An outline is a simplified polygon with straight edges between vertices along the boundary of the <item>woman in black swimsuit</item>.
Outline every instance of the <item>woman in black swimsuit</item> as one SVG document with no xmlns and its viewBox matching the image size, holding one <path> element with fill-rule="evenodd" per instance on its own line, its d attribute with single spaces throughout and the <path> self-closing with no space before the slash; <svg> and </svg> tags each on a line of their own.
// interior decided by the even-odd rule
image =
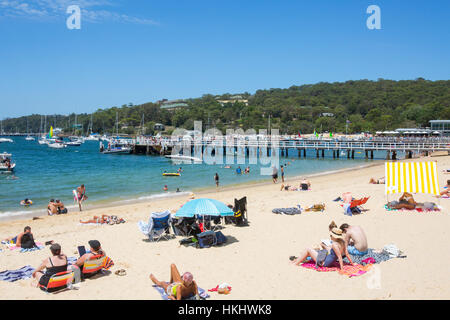
<svg viewBox="0 0 450 320">
<path fill-rule="evenodd" d="M 37 280 L 38 284 L 46 287 L 48 283 L 51 276 L 55 274 L 60 272 L 67 271 L 68 262 L 67 260 L 67 256 L 61 253 L 61 247 L 58 243 L 51 244 L 50 250 L 53 256 L 49 258 L 44 260 L 40 266 L 33 272 L 32 276 Z M 42 270 L 46 269 L 45 274 Z"/>
</svg>

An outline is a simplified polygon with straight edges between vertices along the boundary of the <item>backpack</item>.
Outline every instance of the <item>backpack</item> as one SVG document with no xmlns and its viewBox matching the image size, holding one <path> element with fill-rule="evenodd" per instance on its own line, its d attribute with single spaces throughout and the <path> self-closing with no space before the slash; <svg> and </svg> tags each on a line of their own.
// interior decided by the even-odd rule
<svg viewBox="0 0 450 320">
<path fill-rule="evenodd" d="M 199 248 L 208 248 L 216 244 L 217 242 L 216 236 L 214 232 L 212 231 L 206 231 L 197 235 L 198 243 L 199 244 L 197 244 Z"/>
</svg>

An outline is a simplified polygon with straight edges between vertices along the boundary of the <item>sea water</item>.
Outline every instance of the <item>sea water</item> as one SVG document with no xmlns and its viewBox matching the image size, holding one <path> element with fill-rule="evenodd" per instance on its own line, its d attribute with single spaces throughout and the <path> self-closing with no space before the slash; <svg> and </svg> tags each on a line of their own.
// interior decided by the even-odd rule
<svg viewBox="0 0 450 320">
<path fill-rule="evenodd" d="M 113 202 L 127 202 L 178 195 L 176 188 L 185 194 L 204 188 L 216 189 L 214 175 L 218 172 L 221 186 L 261 181 L 271 181 L 271 176 L 260 175 L 261 164 L 239 164 L 243 172 L 246 166 L 250 166 L 250 173 L 237 175 L 235 170 L 238 166 L 236 157 L 231 169 L 224 168 L 225 164 L 210 165 L 206 164 L 175 164 L 169 159 L 159 156 L 100 154 L 98 141 L 87 141 L 79 147 L 69 147 L 62 149 L 53 149 L 34 141 L 26 141 L 24 137 L 12 137 L 14 143 L 0 143 L 0 153 L 5 152 L 11 153 L 16 166 L 13 174 L 0 174 L 0 221 L 6 218 L 32 214 L 39 215 L 45 214 L 49 199 L 60 199 L 71 209 L 75 210 L 72 190 L 84 183 L 89 198 L 84 204 L 89 207 L 107 205 Z M 364 160 L 364 152 L 355 153 L 355 159 L 349 159 L 342 154 L 339 159 L 333 159 L 331 151 L 326 151 L 326 157 L 317 159 L 315 150 L 308 150 L 308 158 L 299 158 L 296 150 L 291 149 L 288 157 L 280 157 L 280 164 L 285 166 L 285 178 L 302 175 L 308 175 L 332 171 L 369 164 L 374 160 Z M 176 172 L 180 166 L 183 171 L 180 177 L 163 177 L 162 172 Z M 33 203 L 30 207 L 22 207 L 19 202 L 26 198 L 32 199 Z M 385 152 L 374 152 L 375 160 L 385 158 Z M 164 184 L 168 186 L 168 192 L 163 191 Z"/>
</svg>

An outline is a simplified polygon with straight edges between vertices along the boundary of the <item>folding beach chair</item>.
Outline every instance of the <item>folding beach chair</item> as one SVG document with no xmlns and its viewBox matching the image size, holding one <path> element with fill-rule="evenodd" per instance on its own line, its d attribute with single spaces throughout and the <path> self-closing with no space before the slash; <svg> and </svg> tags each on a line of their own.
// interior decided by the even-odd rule
<svg viewBox="0 0 450 320">
<path fill-rule="evenodd" d="M 170 211 L 166 211 L 164 212 L 155 212 L 151 214 L 148 224 L 146 224 L 141 221 L 140 220 L 138 224 L 140 231 L 147 235 L 150 241 L 158 241 L 163 238 L 170 239 L 171 237 L 170 233 L 171 217 Z"/>
<path fill-rule="evenodd" d="M 234 198 L 234 206 L 233 210 L 234 212 L 234 216 L 232 217 L 225 217 L 230 219 L 225 220 L 232 223 L 233 223 L 238 226 L 241 226 L 248 225 L 247 204 L 247 199 L 248 198 L 244 197 L 238 200 Z"/>
<path fill-rule="evenodd" d="M 74 274 L 75 273 L 71 270 L 69 271 L 65 271 L 57 273 L 51 276 L 47 285 L 48 286 L 44 286 L 40 284 L 39 285 L 40 289 L 48 293 L 51 293 L 66 289 L 67 289 L 69 285 L 73 282 Z"/>
<path fill-rule="evenodd" d="M 95 255 L 89 259 L 85 261 L 82 269 L 81 276 L 83 278 L 88 278 L 98 273 L 104 268 L 105 268 L 108 258 L 106 255 L 100 254 L 99 255 Z"/>
</svg>

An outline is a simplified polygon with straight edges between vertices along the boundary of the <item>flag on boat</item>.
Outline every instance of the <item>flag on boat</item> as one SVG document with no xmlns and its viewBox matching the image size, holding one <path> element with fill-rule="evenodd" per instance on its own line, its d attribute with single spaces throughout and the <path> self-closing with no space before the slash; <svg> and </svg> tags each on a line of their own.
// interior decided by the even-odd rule
<svg viewBox="0 0 450 320">
<path fill-rule="evenodd" d="M 394 162 L 385 162 L 385 194 L 393 194 L 406 192 L 413 193 L 419 193 L 439 195 L 439 188 L 437 170 L 437 163 L 433 161 L 426 162 L 406 162 L 402 163 Z"/>
</svg>

